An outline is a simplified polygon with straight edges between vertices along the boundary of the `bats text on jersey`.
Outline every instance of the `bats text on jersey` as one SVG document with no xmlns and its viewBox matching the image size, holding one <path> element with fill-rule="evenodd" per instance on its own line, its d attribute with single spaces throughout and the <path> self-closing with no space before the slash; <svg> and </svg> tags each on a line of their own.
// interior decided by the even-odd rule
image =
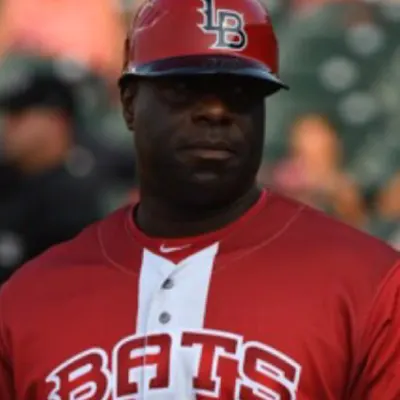
<svg viewBox="0 0 400 400">
<path fill-rule="evenodd" d="M 190 398 L 194 394 L 200 399 L 255 399 L 270 400 L 274 399 L 295 400 L 301 373 L 301 366 L 295 361 L 281 352 L 260 342 L 250 341 L 245 342 L 241 336 L 225 332 L 212 330 L 198 330 L 173 334 L 160 332 L 151 334 L 145 337 L 136 335 L 123 338 L 114 347 L 110 356 L 102 348 L 92 348 L 75 355 L 54 369 L 45 380 L 49 384 L 47 400 L 71 399 L 76 400 L 125 400 L 136 399 L 138 395 L 158 394 L 163 398 L 187 398 L 188 393 L 182 393 L 177 381 L 183 376 L 188 376 L 186 384 L 190 391 Z M 183 373 L 178 370 L 184 368 Z"/>
</svg>

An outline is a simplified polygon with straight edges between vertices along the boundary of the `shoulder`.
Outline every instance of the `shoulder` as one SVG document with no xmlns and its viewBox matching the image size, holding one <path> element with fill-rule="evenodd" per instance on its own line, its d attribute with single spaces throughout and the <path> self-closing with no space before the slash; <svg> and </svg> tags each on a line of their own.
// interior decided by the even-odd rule
<svg viewBox="0 0 400 400">
<path fill-rule="evenodd" d="M 80 279 L 87 279 L 89 270 L 93 270 L 93 274 L 95 274 L 99 266 L 105 264 L 101 243 L 100 232 L 105 224 L 107 229 L 113 226 L 117 229 L 120 227 L 120 223 L 126 210 L 120 209 L 104 219 L 94 223 L 88 226 L 72 239 L 59 244 L 52 247 L 39 256 L 28 262 L 23 266 L 1 287 L 0 294 L 0 301 L 3 303 L 17 304 L 20 300 L 25 302 L 30 299 L 36 299 L 42 297 L 50 297 L 49 292 L 54 292 Z"/>
<path fill-rule="evenodd" d="M 367 233 L 331 217 L 324 213 L 309 207 L 305 207 L 297 222 L 293 225 L 294 231 L 302 234 L 315 253 L 322 254 L 339 263 L 350 266 L 356 270 L 360 269 L 365 272 L 370 268 L 376 272 L 385 274 L 396 262 L 399 258 L 399 254 L 393 247 L 381 240 Z"/>
<path fill-rule="evenodd" d="M 266 212 L 263 224 L 268 230 L 268 214 L 271 220 L 279 216 L 281 229 L 275 237 L 273 242 L 267 243 L 261 250 L 261 259 L 272 260 L 275 266 L 298 285 L 307 287 L 307 296 L 330 305 L 338 311 L 338 315 L 345 310 L 358 328 L 365 325 L 367 314 L 381 319 L 383 315 L 389 316 L 400 302 L 400 253 L 384 242 L 368 234 L 335 219 L 320 211 L 279 195 L 273 195 L 271 203 L 272 212 Z M 377 310 L 371 314 L 371 309 Z"/>
<path fill-rule="evenodd" d="M 326 263 L 334 262 L 337 266 L 350 263 L 354 268 L 362 264 L 364 269 L 368 267 L 387 269 L 394 265 L 400 254 L 391 246 L 367 233 L 355 228 L 332 217 L 323 212 L 274 193 L 272 197 L 275 204 L 274 215 L 287 215 L 287 224 L 277 241 L 300 254 L 309 252 L 316 259 L 324 259 Z"/>
<path fill-rule="evenodd" d="M 267 204 L 263 216 L 257 221 L 259 228 L 258 240 L 264 240 L 264 244 L 254 257 L 271 262 L 280 270 L 300 281 L 308 281 L 320 296 L 337 296 L 345 298 L 351 302 L 354 310 L 372 303 L 371 302 L 395 267 L 399 259 L 399 254 L 396 250 L 377 238 L 339 221 L 317 210 L 277 194 L 271 194 L 269 209 Z M 268 232 L 271 225 L 275 226 L 273 235 L 269 234 L 267 242 L 260 236 L 261 232 Z"/>
<path fill-rule="evenodd" d="M 366 398 L 366 391 L 371 398 L 398 399 L 400 395 L 400 311 L 400 262 L 395 267 L 390 271 L 382 282 L 379 288 L 371 300 L 371 305 L 367 310 L 360 324 L 356 340 L 357 348 L 352 376 L 357 377 L 355 398 Z"/>
</svg>

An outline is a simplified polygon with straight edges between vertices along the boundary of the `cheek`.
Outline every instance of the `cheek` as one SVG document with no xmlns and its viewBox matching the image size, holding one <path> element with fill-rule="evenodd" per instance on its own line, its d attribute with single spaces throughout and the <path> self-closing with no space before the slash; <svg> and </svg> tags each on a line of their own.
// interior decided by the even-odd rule
<svg viewBox="0 0 400 400">
<path fill-rule="evenodd" d="M 19 124 L 14 126 L 11 130 L 7 131 L 4 137 L 5 146 L 12 148 L 29 147 L 35 143 L 35 134 L 33 130 L 26 127 L 26 125 Z"/>
<path fill-rule="evenodd" d="M 265 130 L 266 120 L 266 110 L 263 103 L 256 108 L 252 114 L 250 119 L 248 122 L 248 126 L 250 130 L 251 134 L 252 142 L 253 146 L 257 147 L 259 151 L 263 151 L 266 129 Z"/>
<path fill-rule="evenodd" d="M 243 155 L 244 161 L 248 166 L 248 168 L 252 170 L 255 168 L 257 168 L 261 161 L 264 150 L 264 131 L 261 125 L 259 120 L 255 122 L 252 118 L 243 128 L 244 135 L 245 139 L 243 147 Z"/>
<path fill-rule="evenodd" d="M 155 114 L 147 117 L 142 117 L 136 120 L 136 127 L 134 137 L 134 141 L 136 152 L 141 163 L 148 165 L 155 165 L 160 163 L 164 159 L 170 155 L 175 131 L 174 125 L 171 122 L 170 118 L 164 118 L 163 115 Z"/>
<path fill-rule="evenodd" d="M 241 123 L 240 129 L 242 133 L 247 148 L 250 152 L 254 152 L 257 150 L 262 150 L 264 142 L 264 131 L 262 126 L 259 120 L 257 121 L 252 118 L 248 118 Z"/>
</svg>

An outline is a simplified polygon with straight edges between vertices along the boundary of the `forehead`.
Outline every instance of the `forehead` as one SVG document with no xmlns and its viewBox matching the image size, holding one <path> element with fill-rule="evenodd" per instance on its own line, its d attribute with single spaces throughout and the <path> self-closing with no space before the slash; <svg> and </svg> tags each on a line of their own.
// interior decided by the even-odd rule
<svg viewBox="0 0 400 400">
<path fill-rule="evenodd" d="M 235 89 L 240 89 L 249 93 L 262 95 L 257 81 L 249 77 L 242 76 L 215 74 L 209 75 L 183 75 L 167 76 L 147 79 L 145 78 L 138 79 L 138 84 L 151 90 L 163 89 L 167 87 L 172 87 L 176 90 L 190 90 L 202 92 L 229 92 Z"/>
</svg>

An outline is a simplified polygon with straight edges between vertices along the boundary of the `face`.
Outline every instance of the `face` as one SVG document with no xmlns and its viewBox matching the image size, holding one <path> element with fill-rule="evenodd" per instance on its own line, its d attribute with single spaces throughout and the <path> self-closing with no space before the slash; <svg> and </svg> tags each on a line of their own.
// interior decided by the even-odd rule
<svg viewBox="0 0 400 400">
<path fill-rule="evenodd" d="M 142 192 L 157 196 L 161 196 L 177 205 L 197 207 L 218 207 L 239 198 L 254 184 L 262 154 L 264 134 L 264 97 L 258 88 L 256 83 L 242 78 L 209 78 L 191 77 L 193 78 L 157 79 L 139 81 L 135 96 L 130 89 L 124 97 L 124 108 L 130 125 L 135 134 L 135 144 Z"/>
<path fill-rule="evenodd" d="M 23 164 L 27 165 L 31 163 L 35 165 L 39 164 L 44 165 L 63 161 L 70 146 L 70 140 L 69 125 L 66 119 L 62 114 L 52 110 L 34 108 L 18 114 L 8 116 L 5 120 L 2 139 L 2 143 L 4 154 L 6 161 L 19 165 Z"/>
</svg>

